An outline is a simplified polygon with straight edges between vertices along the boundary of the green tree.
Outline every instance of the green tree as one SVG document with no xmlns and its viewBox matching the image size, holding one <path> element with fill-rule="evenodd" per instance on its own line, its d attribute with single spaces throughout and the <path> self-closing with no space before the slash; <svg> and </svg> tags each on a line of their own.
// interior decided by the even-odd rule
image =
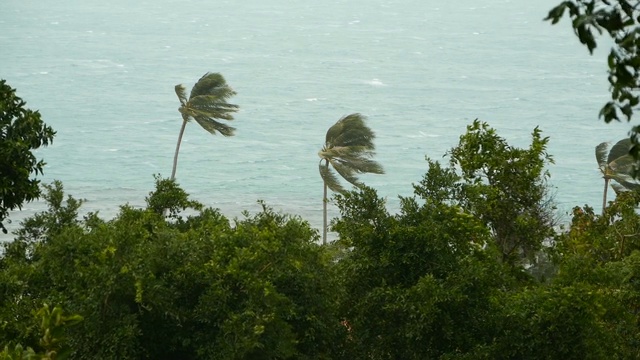
<svg viewBox="0 0 640 360">
<path fill-rule="evenodd" d="M 629 122 L 640 101 L 638 90 L 640 86 L 640 33 L 638 29 L 640 22 L 638 4 L 636 0 L 567 0 L 550 10 L 546 19 L 553 24 L 558 23 L 567 12 L 573 30 L 581 43 L 585 45 L 592 55 L 597 45 L 596 36 L 600 34 L 605 34 L 612 40 L 613 44 L 608 56 L 608 77 L 612 99 L 605 104 L 599 114 L 608 123 L 614 120 L 621 121 L 624 117 Z M 634 158 L 640 159 L 640 126 L 634 126 L 630 132 L 630 136 L 633 146 L 630 151 Z"/>
<path fill-rule="evenodd" d="M 619 194 L 609 207 L 607 207 L 602 215 L 597 215 L 590 206 L 573 208 L 572 221 L 568 230 L 556 237 L 556 251 L 567 257 L 571 256 L 583 258 L 589 258 L 600 264 L 621 260 L 631 255 L 632 251 L 640 251 L 640 217 L 636 212 L 636 208 L 640 200 L 640 193 L 633 191 L 627 191 Z"/>
<path fill-rule="evenodd" d="M 454 177 L 458 168 L 460 172 L 459 181 L 450 189 L 450 196 L 456 204 L 481 220 L 490 228 L 495 242 L 502 253 L 503 261 L 518 264 L 523 258 L 531 262 L 542 246 L 543 242 L 553 236 L 556 223 L 555 207 L 550 195 L 547 180 L 550 175 L 546 168 L 553 160 L 546 150 L 548 141 L 537 127 L 533 130 L 531 143 L 528 148 L 520 148 L 512 146 L 486 123 L 476 120 L 467 127 L 467 132 L 461 136 L 459 144 L 449 152 L 450 160 L 450 169 L 442 175 L 429 177 L 424 181 L 432 181 L 441 177 Z"/>
<path fill-rule="evenodd" d="M 265 204 L 261 212 L 231 222 L 217 210 L 205 207 L 194 201 L 171 180 L 156 177 L 156 191 L 149 195 L 145 210 L 124 206 L 113 220 L 103 221 L 94 213 L 77 220 L 77 203 L 53 203 L 49 210 L 26 222 L 20 237 L 6 245 L 4 255 L 0 257 L 0 319 L 12 319 L 0 327 L 0 343 L 15 340 L 29 345 L 37 334 L 33 327 L 25 326 L 24 316 L 43 302 L 62 304 L 65 309 L 83 316 L 84 321 L 68 331 L 67 343 L 72 348 L 71 359 L 99 358 L 104 359 L 333 359 L 335 351 L 343 346 L 347 334 L 337 315 L 335 279 L 331 254 L 327 248 L 317 244 L 319 233 L 300 218 L 276 213 Z M 61 186 L 55 186 L 47 198 L 57 202 L 64 198 Z M 164 209 L 169 209 L 169 219 L 165 220 Z"/>
<path fill-rule="evenodd" d="M 38 111 L 33 111 L 26 108 L 26 104 L 4 80 L 0 80 L 0 231 L 8 233 L 3 223 L 8 217 L 11 210 L 20 209 L 22 205 L 35 199 L 40 195 L 39 180 L 31 176 L 43 173 L 44 161 L 37 159 L 32 151 L 51 143 L 55 134 L 54 130 L 43 122 Z"/>
<path fill-rule="evenodd" d="M 344 179 L 355 186 L 361 186 L 357 175 L 365 173 L 383 174 L 384 170 L 380 164 L 371 159 L 375 154 L 374 133 L 365 123 L 366 118 L 362 114 L 355 113 L 343 117 L 327 130 L 324 147 L 318 153 L 320 159 L 319 170 L 323 183 L 323 243 L 326 244 L 328 222 L 327 217 L 327 187 L 335 192 L 342 193 L 346 191 L 333 171 L 334 170 Z"/>
<path fill-rule="evenodd" d="M 175 91 L 180 101 L 179 111 L 183 120 L 176 147 L 173 164 L 171 179 L 175 179 L 180 146 L 186 125 L 190 120 L 194 119 L 203 128 L 211 134 L 219 133 L 226 137 L 233 136 L 236 129 L 217 120 L 233 120 L 233 113 L 238 110 L 238 105 L 230 104 L 226 101 L 237 93 L 227 83 L 220 73 L 205 73 L 193 87 L 188 98 L 184 86 L 180 84 L 175 86 Z"/>
<path fill-rule="evenodd" d="M 624 192 L 607 211 L 607 221 L 579 221 L 595 214 L 579 218 L 567 233 L 555 237 L 549 222 L 552 208 L 548 207 L 545 165 L 551 160 L 546 151 L 547 139 L 535 128 L 529 148 L 512 147 L 486 124 L 477 121 L 470 125 L 457 146 L 451 150 L 449 167 L 428 159 L 429 167 L 422 181 L 414 185 L 414 197 L 401 199 L 401 211 L 391 216 L 373 189 L 365 187 L 335 197 L 342 215 L 332 223 L 339 236 L 338 245 L 345 249 L 338 261 L 338 271 L 341 281 L 340 309 L 349 327 L 348 353 L 344 358 L 389 359 L 637 359 L 638 274 L 640 254 L 637 250 L 639 222 L 632 199 L 620 206 L 622 200 L 640 196 L 635 192 Z M 551 245 L 558 244 L 551 258 L 560 270 L 547 280 L 539 282 L 519 260 L 528 253 L 539 254 L 544 239 Z M 620 263 L 595 262 L 587 246 L 597 247 L 598 257 L 627 256 Z"/>
<path fill-rule="evenodd" d="M 508 268 L 500 262 L 488 230 L 480 220 L 456 206 L 449 205 L 431 197 L 402 198 L 400 214 L 390 216 L 383 201 L 372 188 L 365 187 L 356 191 L 336 196 L 341 215 L 333 224 L 339 235 L 338 244 L 347 249 L 338 264 L 344 294 L 340 300 L 341 312 L 350 327 L 350 352 L 346 358 L 364 359 L 435 359 L 472 352 L 477 347 L 490 344 L 492 339 L 498 336 L 496 321 L 500 292 L 511 287 L 512 277 Z M 431 189 L 422 189 L 427 194 Z"/>
<path fill-rule="evenodd" d="M 632 145 L 630 139 L 622 139 L 616 143 L 613 147 L 609 148 L 609 143 L 603 142 L 596 147 L 595 152 L 599 167 L 604 179 L 603 203 L 602 208 L 603 214 L 607 203 L 607 191 L 611 180 L 616 182 L 610 184 L 617 193 L 628 190 L 634 190 L 640 188 L 640 184 L 634 182 L 632 177 L 634 166 L 636 162 L 628 152 Z"/>
<path fill-rule="evenodd" d="M 637 210 L 640 199 L 640 193 L 633 191 L 621 192 L 600 216 L 589 206 L 574 208 L 571 222 L 567 230 L 555 237 L 553 255 L 559 270 L 553 280 L 552 288 L 559 292 L 582 290 L 561 303 L 547 309 L 547 317 L 553 315 L 552 309 L 561 310 L 577 304 L 584 308 L 589 307 L 592 311 L 584 312 L 577 318 L 567 312 L 567 318 L 573 321 L 588 320 L 593 332 L 580 335 L 587 340 L 592 351 L 594 341 L 603 351 L 599 358 L 593 355 L 583 358 L 640 359 L 637 345 L 640 340 L 638 321 L 640 305 L 640 219 Z M 592 334 L 597 334 L 596 339 L 590 339 Z M 565 327 L 570 331 L 576 327 Z"/>
</svg>

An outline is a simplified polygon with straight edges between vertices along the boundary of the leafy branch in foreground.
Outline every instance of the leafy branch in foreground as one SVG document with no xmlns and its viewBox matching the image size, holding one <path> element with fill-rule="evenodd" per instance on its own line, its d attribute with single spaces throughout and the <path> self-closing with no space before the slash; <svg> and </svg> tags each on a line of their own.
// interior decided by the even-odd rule
<svg viewBox="0 0 640 360">
<path fill-rule="evenodd" d="M 13 346 L 5 345 L 0 355 L 0 360 L 21 360 L 25 359 L 44 360 L 63 360 L 67 358 L 71 350 L 66 344 L 64 333 L 66 328 L 77 324 L 84 319 L 79 315 L 73 315 L 65 316 L 61 307 L 56 305 L 52 310 L 48 304 L 44 304 L 37 312 L 34 312 L 34 317 L 40 324 L 40 331 L 43 333 L 35 349 L 39 349 L 38 353 L 30 346 L 25 347 L 20 344 Z"/>
<path fill-rule="evenodd" d="M 580 42 L 585 45 L 592 55 L 597 46 L 596 36 L 606 34 L 612 39 L 613 44 L 608 56 L 608 80 L 610 85 L 611 99 L 603 107 L 600 112 L 600 116 L 608 123 L 614 120 L 619 121 L 623 119 L 630 121 L 640 102 L 639 92 L 640 86 L 640 6 L 637 0 L 566 0 L 550 10 L 545 20 L 549 21 L 553 24 L 558 23 L 566 13 L 571 20 L 571 25 Z M 633 145 L 630 149 L 631 155 L 636 159 L 640 158 L 640 126 L 636 125 L 630 130 L 630 138 Z"/>
</svg>

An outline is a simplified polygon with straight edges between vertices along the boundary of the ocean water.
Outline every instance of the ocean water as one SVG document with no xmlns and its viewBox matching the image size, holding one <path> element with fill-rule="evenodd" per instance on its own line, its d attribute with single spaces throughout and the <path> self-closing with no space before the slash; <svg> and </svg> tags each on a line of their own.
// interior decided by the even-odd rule
<svg viewBox="0 0 640 360">
<path fill-rule="evenodd" d="M 513 0 L 328 0 L 320 2 L 297 0 L 195 1 L 160 0 L 150 1 L 61 1 L 3 0 L 0 4 L 0 74 L 32 108 L 40 111 L 44 120 L 58 132 L 53 145 L 36 153 L 48 163 L 43 181 L 62 180 L 68 194 L 88 200 L 83 208 L 112 218 L 121 204 L 144 206 L 144 198 L 153 188 L 153 174 L 170 175 L 175 144 L 181 122 L 174 86 L 180 82 L 189 88 L 204 72 L 220 72 L 238 93 L 231 101 L 241 106 L 233 125 L 237 127 L 236 137 L 211 136 L 194 122 L 186 128 L 176 177 L 183 188 L 199 201 L 222 210 L 230 218 L 241 216 L 241 210 L 259 211 L 256 200 L 261 199 L 279 211 L 300 215 L 318 228 L 322 222 L 322 185 L 317 168 L 326 130 L 342 116 L 356 112 L 364 114 L 377 135 L 377 160 L 384 165 L 387 174 L 361 178 L 386 198 L 391 212 L 398 208 L 398 195 L 408 196 L 426 170 L 425 156 L 438 159 L 455 144 L 467 125 L 477 118 L 487 122 L 514 145 L 527 146 L 532 129 L 538 125 L 550 139 L 549 150 L 556 162 L 549 168 L 560 214 L 578 205 L 601 206 L 602 182 L 594 156 L 594 146 L 603 141 L 615 141 L 626 136 L 630 124 L 604 124 L 596 115 L 607 99 L 606 45 L 593 56 L 577 41 L 566 19 L 555 27 L 542 20 L 558 0 L 517 1 Z M 44 207 L 37 201 L 12 214 L 14 229 L 19 221 Z M 333 206 L 329 216 L 339 215 Z"/>
</svg>

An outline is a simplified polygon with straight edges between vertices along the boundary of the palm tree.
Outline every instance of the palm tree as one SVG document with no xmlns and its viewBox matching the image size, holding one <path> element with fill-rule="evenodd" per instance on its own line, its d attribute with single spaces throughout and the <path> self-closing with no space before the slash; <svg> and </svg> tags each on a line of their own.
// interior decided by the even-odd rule
<svg viewBox="0 0 640 360">
<path fill-rule="evenodd" d="M 604 212 L 607 200 L 607 191 L 611 180 L 616 182 L 610 184 L 616 193 L 624 191 L 640 189 L 640 184 L 634 181 L 632 174 L 634 169 L 635 161 L 629 152 L 632 145 L 630 139 L 626 138 L 617 142 L 614 146 L 609 149 L 609 143 L 604 142 L 595 147 L 595 152 L 599 167 L 605 181 L 604 185 L 603 202 L 602 211 Z"/>
<path fill-rule="evenodd" d="M 175 91 L 180 101 L 181 105 L 178 109 L 182 116 L 183 122 L 180 131 L 174 157 L 171 179 L 175 179 L 179 151 L 186 124 L 193 118 L 203 128 L 211 134 L 219 133 L 226 137 L 233 136 L 236 129 L 216 120 L 233 120 L 233 113 L 239 109 L 237 105 L 227 103 L 227 99 L 231 98 L 236 93 L 226 82 L 222 75 L 218 73 L 205 73 L 192 88 L 189 98 L 187 98 L 184 86 L 180 84 L 175 86 Z"/>
<path fill-rule="evenodd" d="M 362 185 L 357 178 L 358 174 L 368 173 L 383 174 L 384 170 L 381 165 L 371 159 L 375 154 L 375 147 L 373 141 L 376 135 L 365 123 L 366 117 L 358 113 L 354 113 L 341 118 L 327 131 L 325 143 L 322 149 L 318 154 L 321 159 L 319 165 L 319 171 L 324 184 L 323 207 L 323 244 L 326 244 L 327 230 L 327 188 L 340 193 L 346 192 L 333 170 L 350 183 L 356 186 Z"/>
</svg>

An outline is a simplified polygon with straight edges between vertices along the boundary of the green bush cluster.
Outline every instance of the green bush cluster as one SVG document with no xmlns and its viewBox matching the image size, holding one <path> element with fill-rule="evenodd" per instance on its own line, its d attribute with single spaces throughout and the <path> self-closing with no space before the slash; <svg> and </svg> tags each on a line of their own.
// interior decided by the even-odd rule
<svg viewBox="0 0 640 360">
<path fill-rule="evenodd" d="M 636 211 L 640 198 L 637 192 L 623 192 L 599 216 L 590 207 L 574 208 L 570 225 L 557 227 L 545 169 L 551 158 L 546 152 L 546 140 L 536 128 L 529 148 L 512 147 L 485 123 L 475 121 L 449 154 L 449 164 L 427 159 L 428 169 L 411 197 L 402 198 L 399 213 L 391 214 L 374 189 L 365 186 L 334 197 L 341 215 L 331 224 L 339 239 L 330 245 L 321 245 L 319 232 L 299 217 L 279 214 L 262 202 L 262 211 L 232 220 L 194 200 L 172 180 L 156 177 L 156 190 L 148 195 L 145 209 L 123 205 L 115 218 L 107 221 L 92 213 L 79 217 L 82 201 L 66 196 L 59 181 L 45 187 L 48 210 L 25 220 L 0 258 L 0 339 L 6 359 L 45 355 L 51 347 L 41 345 L 43 327 L 31 315 L 45 304 L 59 304 L 66 312 L 84 318 L 74 326 L 56 325 L 56 346 L 70 359 L 629 359 L 640 358 L 639 306 L 640 302 L 640 220 Z"/>
</svg>

